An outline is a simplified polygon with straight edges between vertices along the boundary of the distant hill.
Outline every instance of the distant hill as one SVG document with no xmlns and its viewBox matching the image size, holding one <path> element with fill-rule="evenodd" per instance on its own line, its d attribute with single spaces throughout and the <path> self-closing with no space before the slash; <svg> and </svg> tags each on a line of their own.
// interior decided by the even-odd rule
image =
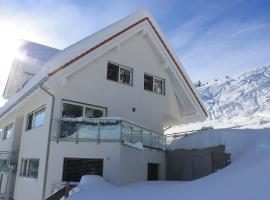
<svg viewBox="0 0 270 200">
<path fill-rule="evenodd" d="M 236 117 L 247 117 L 261 115 L 270 115 L 270 66 L 267 66 L 245 73 L 234 79 L 232 78 L 227 78 L 221 81 L 217 81 L 213 83 L 205 85 L 205 86 L 198 88 L 199 93 L 202 99 L 205 103 L 210 119 L 216 119 L 220 120 L 227 119 L 232 119 Z"/>
</svg>

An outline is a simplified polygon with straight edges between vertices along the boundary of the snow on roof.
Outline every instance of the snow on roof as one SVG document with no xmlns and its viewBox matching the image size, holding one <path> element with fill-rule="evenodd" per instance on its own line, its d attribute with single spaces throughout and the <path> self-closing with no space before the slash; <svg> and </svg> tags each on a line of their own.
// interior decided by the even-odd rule
<svg viewBox="0 0 270 200">
<path fill-rule="evenodd" d="M 35 74 L 38 70 L 41 67 L 50 59 L 59 52 L 60 52 L 60 50 L 55 48 L 50 47 L 40 44 L 30 41 L 22 40 L 22 44 L 23 43 L 18 50 L 27 58 L 25 62 L 23 63 L 22 68 L 23 66 L 23 71 L 28 73 Z"/>
<path fill-rule="evenodd" d="M 7 112 L 17 103 L 35 88 L 44 83 L 53 75 L 70 65 L 87 54 L 91 52 L 133 27 L 145 21 L 148 21 L 152 27 L 159 38 L 164 47 L 176 65 L 182 77 L 185 81 L 190 90 L 195 98 L 202 112 L 207 116 L 205 109 L 196 93 L 192 83 L 176 57 L 172 55 L 172 51 L 161 32 L 158 26 L 153 19 L 150 14 L 146 11 L 142 10 L 130 15 L 125 18 L 110 25 L 103 29 L 68 47 L 57 54 L 50 59 L 44 65 L 30 81 L 26 84 L 24 88 L 17 93 L 5 104 L 3 108 L 0 112 L 0 117 L 4 115 Z"/>
</svg>

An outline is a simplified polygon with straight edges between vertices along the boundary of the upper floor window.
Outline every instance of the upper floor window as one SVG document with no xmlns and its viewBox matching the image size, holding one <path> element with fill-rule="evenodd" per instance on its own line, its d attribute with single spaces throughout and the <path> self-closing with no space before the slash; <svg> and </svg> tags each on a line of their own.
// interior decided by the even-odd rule
<svg viewBox="0 0 270 200">
<path fill-rule="evenodd" d="M 4 128 L 3 136 L 3 140 L 7 139 L 11 137 L 13 133 L 13 124 L 11 124 L 9 125 Z"/>
<path fill-rule="evenodd" d="M 107 79 L 110 80 L 118 82 L 124 84 L 128 85 L 132 85 L 133 77 L 133 72 L 132 68 L 127 67 L 122 65 L 109 62 L 107 68 Z"/>
<path fill-rule="evenodd" d="M 151 91 L 155 93 L 165 95 L 165 79 L 160 78 L 149 74 L 144 74 L 144 89 L 150 91 Z"/>
<path fill-rule="evenodd" d="M 39 127 L 43 125 L 45 121 L 45 107 L 43 107 L 39 109 L 28 114 L 27 121 L 27 125 L 26 129 L 29 130 L 33 128 Z"/>
<path fill-rule="evenodd" d="M 20 175 L 21 176 L 32 178 L 36 178 L 35 179 L 38 177 L 39 163 L 39 159 L 34 159 L 22 158 L 21 162 Z"/>
<path fill-rule="evenodd" d="M 84 104 L 66 101 L 64 101 L 62 107 L 62 118 L 77 118 L 81 117 L 86 118 L 97 118 L 101 117 L 106 116 L 106 108 L 97 106 Z"/>
</svg>

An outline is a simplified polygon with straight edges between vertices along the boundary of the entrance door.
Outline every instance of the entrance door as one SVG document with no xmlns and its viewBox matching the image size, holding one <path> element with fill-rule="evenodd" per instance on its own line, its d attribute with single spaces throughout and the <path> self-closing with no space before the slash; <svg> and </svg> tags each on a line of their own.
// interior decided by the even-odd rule
<svg viewBox="0 0 270 200">
<path fill-rule="evenodd" d="M 159 164 L 153 163 L 148 163 L 148 180 L 150 181 L 155 180 L 159 180 Z"/>
<path fill-rule="evenodd" d="M 103 159 L 94 159 L 76 158 L 64 158 L 63 171 L 63 181 L 72 182 L 79 182 L 82 176 L 85 175 L 97 175 L 102 176 L 103 174 Z"/>
</svg>

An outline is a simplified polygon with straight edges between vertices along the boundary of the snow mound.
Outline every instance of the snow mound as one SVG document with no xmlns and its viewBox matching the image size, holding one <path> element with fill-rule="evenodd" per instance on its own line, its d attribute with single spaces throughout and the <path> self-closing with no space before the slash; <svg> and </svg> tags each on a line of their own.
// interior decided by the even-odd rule
<svg viewBox="0 0 270 200">
<path fill-rule="evenodd" d="M 237 79 L 228 78 L 222 81 L 218 81 L 211 84 L 206 85 L 197 89 L 207 108 L 210 119 L 216 119 L 220 120 L 225 119 L 230 119 L 238 117 L 256 116 L 262 114 L 270 114 L 270 66 L 266 66 L 240 75 Z"/>
<path fill-rule="evenodd" d="M 174 145 L 181 147 L 188 144 L 188 147 L 192 148 L 200 144 L 200 139 L 204 141 L 206 146 L 210 144 L 215 145 L 215 143 L 209 143 L 212 137 L 217 137 L 214 141 L 223 143 L 224 142 L 228 145 L 227 150 L 232 151 L 233 160 L 230 165 L 208 176 L 192 181 L 181 182 L 179 181 L 160 181 L 142 182 L 119 187 L 110 186 L 92 190 L 90 182 L 88 189 L 78 192 L 68 199 L 75 200 L 100 199 L 121 200 L 127 199 L 132 200 L 150 200 L 148 199 L 163 200 L 165 199 L 174 200 L 184 199 L 189 200 L 213 200 L 217 199 L 222 200 L 235 199 L 256 200 L 268 200 L 270 196 L 270 192 L 269 188 L 270 182 L 270 173 L 268 173 L 270 166 L 270 129 L 234 129 L 227 129 L 223 128 L 222 133 L 217 130 L 208 130 L 204 133 L 184 138 L 185 142 L 180 142 L 183 138 L 178 140 Z M 83 185 L 88 185 L 87 180 Z"/>
</svg>

